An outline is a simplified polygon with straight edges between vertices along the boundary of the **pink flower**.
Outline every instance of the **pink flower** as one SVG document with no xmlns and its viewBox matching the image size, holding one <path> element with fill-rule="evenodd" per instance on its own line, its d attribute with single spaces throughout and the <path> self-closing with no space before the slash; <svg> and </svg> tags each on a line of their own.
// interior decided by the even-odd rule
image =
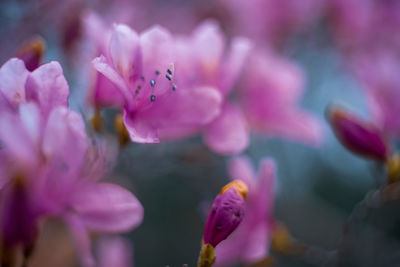
<svg viewBox="0 0 400 267">
<path fill-rule="evenodd" d="M 236 154 L 247 148 L 249 141 L 249 135 L 251 130 L 268 135 L 292 139 L 310 144 L 318 144 L 321 140 L 321 133 L 319 122 L 309 114 L 298 107 L 297 102 L 301 95 L 304 88 L 304 76 L 299 67 L 289 61 L 272 54 L 262 53 L 252 48 L 252 44 L 245 38 L 234 38 L 227 53 L 226 41 L 217 24 L 209 20 L 197 27 L 189 38 L 179 38 L 177 48 L 180 54 L 176 66 L 185 69 L 184 73 L 178 73 L 177 79 L 185 84 L 210 85 L 218 89 L 224 97 L 221 113 L 212 121 L 203 127 L 205 144 L 214 151 L 223 154 Z M 237 87 L 237 92 L 233 91 Z"/>
<path fill-rule="evenodd" d="M 115 105 L 123 109 L 124 124 L 128 131 L 132 141 L 142 143 L 155 143 L 163 139 L 177 138 L 186 135 L 199 127 L 211 121 L 220 111 L 221 96 L 219 92 L 210 86 L 181 86 L 176 78 L 180 70 L 174 66 L 175 58 L 175 51 L 174 40 L 169 32 L 159 26 L 153 27 L 139 35 L 127 26 L 121 25 L 115 25 L 108 43 L 109 54 L 98 57 L 93 62 L 94 68 L 106 78 L 99 82 L 96 88 L 102 88 L 102 99 L 108 99 Z"/>
<path fill-rule="evenodd" d="M 0 108 L 0 138 L 2 145 L 0 152 L 1 194 L 0 217 L 3 243 L 14 250 L 18 244 L 29 249 L 34 243 L 39 220 L 51 216 L 64 220 L 70 228 L 75 240 L 84 265 L 91 266 L 95 263 L 91 255 L 88 231 L 115 233 L 131 230 L 141 223 L 143 216 L 143 208 L 137 199 L 128 191 L 119 186 L 97 181 L 102 177 L 99 171 L 103 154 L 99 154 L 97 162 L 89 161 L 89 146 L 82 117 L 77 113 L 68 109 L 69 88 L 58 63 L 52 62 L 41 66 L 31 73 L 25 69 L 23 61 L 16 59 L 11 59 L 0 68 L 0 95 L 2 100 Z"/>
<path fill-rule="evenodd" d="M 216 248 L 216 266 L 228 266 L 234 263 L 241 262 L 248 264 L 254 263 L 263 259 L 267 256 L 273 228 L 274 224 L 274 217 L 273 212 L 275 185 L 275 163 L 270 159 L 265 159 L 261 161 L 258 174 L 256 175 L 248 159 L 244 157 L 237 157 L 230 162 L 229 171 L 232 180 L 237 179 L 242 181 L 247 185 L 249 190 L 247 195 L 246 206 L 246 212 L 242 222 L 234 232 L 224 241 L 219 244 Z"/>
</svg>

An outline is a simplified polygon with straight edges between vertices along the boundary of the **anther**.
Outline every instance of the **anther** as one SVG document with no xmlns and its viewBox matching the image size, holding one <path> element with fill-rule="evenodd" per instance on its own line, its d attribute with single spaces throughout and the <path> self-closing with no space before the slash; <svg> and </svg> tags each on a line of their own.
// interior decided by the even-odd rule
<svg viewBox="0 0 400 267">
<path fill-rule="evenodd" d="M 156 97 L 155 95 L 151 95 L 150 97 L 150 101 L 153 102 L 155 101 Z"/>
<path fill-rule="evenodd" d="M 174 83 L 172 86 L 172 90 L 175 91 L 176 89 L 176 85 Z"/>
<path fill-rule="evenodd" d="M 153 79 L 149 81 L 151 82 L 150 83 L 151 87 L 154 87 L 156 83 L 157 82 Z"/>
<path fill-rule="evenodd" d="M 166 78 L 170 81 L 172 80 L 172 76 L 170 74 L 166 74 Z"/>
<path fill-rule="evenodd" d="M 144 81 L 145 79 L 145 77 L 143 76 L 141 76 L 141 80 Z"/>
<path fill-rule="evenodd" d="M 155 74 L 158 75 L 160 74 L 160 71 L 159 70 L 155 70 Z"/>
<path fill-rule="evenodd" d="M 168 74 L 172 75 L 172 70 L 171 69 L 167 69 Z"/>
</svg>

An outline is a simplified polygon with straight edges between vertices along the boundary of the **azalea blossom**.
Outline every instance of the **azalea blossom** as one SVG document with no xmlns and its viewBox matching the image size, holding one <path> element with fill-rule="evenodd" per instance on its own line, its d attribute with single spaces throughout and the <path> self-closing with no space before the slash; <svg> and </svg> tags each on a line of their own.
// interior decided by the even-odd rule
<svg viewBox="0 0 400 267">
<path fill-rule="evenodd" d="M 189 87 L 181 86 L 175 78 L 180 69 L 175 68 L 175 50 L 173 36 L 165 29 L 159 26 L 154 26 L 139 35 L 126 25 L 116 24 L 113 29 L 110 39 L 107 43 L 109 54 L 103 55 L 94 59 L 93 66 L 105 79 L 97 80 L 96 88 L 100 90 L 95 92 L 96 96 L 101 95 L 101 99 L 108 99 L 116 106 L 123 110 L 123 121 L 132 141 L 142 143 L 156 143 L 165 138 L 176 138 L 186 134 L 213 119 L 220 111 L 221 95 L 216 89 L 209 86 Z"/>
<path fill-rule="evenodd" d="M 287 138 L 315 145 L 321 141 L 321 131 L 318 120 L 297 106 L 297 102 L 301 95 L 304 88 L 304 76 L 299 67 L 290 61 L 273 54 L 261 52 L 255 48 L 248 39 L 238 37 L 233 39 L 229 48 L 226 48 L 226 40 L 218 25 L 212 21 L 207 21 L 198 26 L 189 37 L 182 37 L 178 39 L 177 46 L 179 53 L 177 68 L 184 69 L 185 73 L 179 72 L 177 78 L 185 84 L 210 85 L 218 89 L 224 97 L 221 113 L 213 120 L 203 127 L 204 139 L 207 146 L 217 153 L 226 154 L 236 154 L 244 150 L 249 145 L 249 135 L 252 130 L 270 136 Z"/>
<path fill-rule="evenodd" d="M 2 243 L 10 252 L 21 246 L 25 249 L 33 249 L 40 227 L 39 222 L 48 217 L 55 217 L 61 219 L 68 225 L 75 240 L 82 263 L 86 266 L 94 266 L 94 261 L 91 254 L 89 232 L 117 233 L 131 230 L 141 223 L 143 215 L 143 208 L 133 194 L 119 186 L 99 181 L 103 174 L 104 153 L 98 153 L 93 160 L 93 147 L 89 144 L 82 117 L 74 111 L 68 109 L 69 88 L 59 64 L 55 62 L 44 64 L 32 72 L 26 70 L 23 60 L 11 59 L 0 68 L 0 95 L 2 100 L 0 111 L 0 138 L 2 145 L 0 152 L 1 196 L 0 220 Z"/>
<path fill-rule="evenodd" d="M 275 163 L 270 159 L 264 159 L 261 161 L 258 173 L 256 174 L 248 158 L 242 156 L 233 159 L 229 165 L 229 172 L 231 180 L 239 180 L 246 184 L 249 190 L 247 196 L 245 214 L 243 220 L 236 230 L 225 240 L 216 247 L 216 257 L 215 266 L 229 266 L 235 263 L 240 262 L 248 264 L 255 263 L 265 258 L 268 254 L 269 247 L 275 222 L 273 211 L 274 203 L 276 177 Z"/>
</svg>

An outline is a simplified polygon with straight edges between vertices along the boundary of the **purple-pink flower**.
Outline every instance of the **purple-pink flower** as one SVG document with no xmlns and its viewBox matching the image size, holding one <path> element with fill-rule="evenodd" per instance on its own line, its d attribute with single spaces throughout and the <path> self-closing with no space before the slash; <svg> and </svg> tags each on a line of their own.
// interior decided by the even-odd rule
<svg viewBox="0 0 400 267">
<path fill-rule="evenodd" d="M 33 247 L 39 230 L 39 221 L 48 217 L 56 217 L 65 221 L 75 239 L 82 263 L 86 266 L 94 266 L 90 246 L 89 231 L 115 233 L 131 230 L 141 223 L 143 215 L 143 208 L 133 194 L 119 186 L 99 181 L 103 173 L 101 165 L 104 161 L 105 153 L 98 153 L 97 158 L 93 159 L 93 147 L 89 144 L 82 116 L 68 108 L 69 88 L 60 65 L 56 62 L 44 64 L 32 72 L 26 70 L 23 60 L 11 59 L 0 68 L 0 136 L 1 146 L 0 153 L 1 195 L 0 220 L 2 243 L 12 251 L 21 245 L 25 249 Z"/>
<path fill-rule="evenodd" d="M 273 209 L 274 205 L 276 172 L 274 162 L 270 159 L 264 159 L 261 161 L 258 173 L 256 174 L 248 158 L 244 157 L 237 157 L 232 160 L 229 165 L 229 173 L 232 180 L 238 180 L 242 181 L 247 185 L 249 190 L 247 195 L 246 204 L 246 211 L 243 220 L 236 230 L 225 240 L 216 247 L 216 266 L 229 266 L 234 263 L 240 262 L 249 264 L 257 262 L 265 258 L 268 254 L 269 246 L 275 222 Z"/>
<path fill-rule="evenodd" d="M 233 39 L 228 49 L 226 41 L 217 24 L 211 21 L 206 21 L 197 27 L 189 37 L 180 37 L 177 42 L 178 58 L 176 66 L 184 71 L 178 73 L 177 79 L 186 86 L 194 85 L 210 85 L 218 89 L 224 99 L 220 114 L 213 120 L 203 127 L 203 135 L 206 145 L 214 151 L 223 154 L 234 154 L 239 153 L 248 147 L 250 131 L 254 131 L 277 137 L 282 137 L 296 140 L 311 144 L 318 144 L 321 140 L 321 131 L 318 120 L 297 106 L 297 102 L 304 89 L 304 76 L 299 67 L 289 61 L 271 53 L 263 53 L 254 48 L 251 42 L 247 39 L 238 37 Z"/>
<path fill-rule="evenodd" d="M 213 119 L 220 111 L 221 95 L 217 90 L 209 86 L 181 86 L 178 80 L 180 69 L 175 67 L 175 42 L 173 36 L 165 29 L 159 26 L 154 26 L 139 35 L 126 25 L 119 24 L 114 26 L 107 48 L 106 54 L 98 57 L 93 61 L 93 65 L 100 75 L 96 82 L 94 94 L 96 98 L 106 100 L 95 103 L 100 105 L 107 100 L 123 110 L 123 120 L 132 141 L 142 143 L 155 143 L 163 139 L 177 138 L 188 134 Z"/>
</svg>

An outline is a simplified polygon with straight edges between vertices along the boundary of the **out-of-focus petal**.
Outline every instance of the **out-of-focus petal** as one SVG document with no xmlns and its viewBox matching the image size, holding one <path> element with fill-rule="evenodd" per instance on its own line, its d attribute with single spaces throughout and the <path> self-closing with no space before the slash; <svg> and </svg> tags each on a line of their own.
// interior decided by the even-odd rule
<svg viewBox="0 0 400 267">
<path fill-rule="evenodd" d="M 91 267 L 95 266 L 95 261 L 91 249 L 91 244 L 89 235 L 85 226 L 83 222 L 77 216 L 70 214 L 64 215 L 64 220 L 68 226 L 75 243 L 77 253 L 79 257 L 80 263 L 85 267 Z"/>
<path fill-rule="evenodd" d="M 31 100 L 37 102 L 41 109 L 44 114 L 49 114 L 52 108 L 59 106 L 68 106 L 69 88 L 67 82 L 64 77 L 62 68 L 58 62 L 54 61 L 43 65 L 38 68 L 29 75 L 26 82 L 26 97 L 28 101 Z"/>
<path fill-rule="evenodd" d="M 197 53 L 198 60 L 199 60 L 205 69 L 210 69 L 210 72 L 215 72 L 215 68 L 217 68 L 219 64 L 224 51 L 225 45 L 225 41 L 222 34 L 220 29 L 217 23 L 211 20 L 208 20 L 199 25 L 193 32 L 193 48 Z"/>
<path fill-rule="evenodd" d="M 225 104 L 220 115 L 213 121 L 207 126 L 204 134 L 204 138 L 206 145 L 216 152 L 222 154 L 234 154 L 239 153 L 245 149 L 248 145 L 249 141 L 249 132 L 247 123 L 245 118 L 241 111 L 238 107 L 231 104 Z"/>
<path fill-rule="evenodd" d="M 133 254 L 133 250 L 132 246 L 129 242 L 129 240 L 119 237 L 113 236 L 115 237 L 108 237 L 100 239 L 98 254 L 98 263 L 99 267 L 133 267 L 133 260 L 132 262 Z"/>
<path fill-rule="evenodd" d="M 6 100 L 14 107 L 18 104 L 25 102 L 25 83 L 28 76 L 29 72 L 25 67 L 24 63 L 21 59 L 12 58 L 5 63 L 0 69 L 0 89 L 1 93 Z M 1 110 L 4 107 L 0 107 Z"/>
<path fill-rule="evenodd" d="M 43 154 L 48 165 L 48 170 L 46 184 L 47 188 L 45 191 L 48 197 L 54 202 L 61 203 L 70 197 L 70 193 L 74 190 L 74 186 L 79 177 L 81 171 L 85 160 L 88 144 L 83 120 L 79 114 L 64 107 L 60 107 L 53 110 L 50 115 L 46 126 L 44 130 L 42 148 Z"/>
<path fill-rule="evenodd" d="M 240 180 L 244 182 L 249 188 L 250 191 L 254 189 L 252 189 L 255 185 L 255 173 L 251 161 L 250 163 L 250 159 L 244 156 L 238 156 L 230 160 L 228 167 L 228 172 L 231 180 Z"/>
<path fill-rule="evenodd" d="M 287 138 L 313 145 L 321 143 L 322 135 L 319 121 L 298 107 L 297 101 L 302 92 L 304 83 L 304 79 L 302 74 L 298 67 L 283 59 L 276 58 L 276 56 L 269 56 L 265 54 L 253 53 L 246 67 L 246 72 L 244 76 L 240 98 L 248 120 L 252 128 L 260 132 L 274 136 Z"/>
<path fill-rule="evenodd" d="M 127 26 L 122 24 L 118 24 L 114 26 L 114 30 L 111 36 L 110 45 L 110 53 L 113 64 L 123 78 L 128 81 L 135 78 L 133 74 L 140 75 L 141 70 L 137 68 L 141 68 L 141 61 L 137 62 L 136 60 L 139 56 L 140 49 L 139 48 L 139 37 L 137 33 Z"/>
<path fill-rule="evenodd" d="M 105 183 L 87 183 L 80 186 L 74 194 L 72 206 L 73 210 L 77 212 L 84 225 L 90 230 L 108 232 L 118 232 L 129 231 L 136 227 L 142 222 L 143 216 L 143 207 L 134 195 L 126 189 L 116 185 Z"/>
<path fill-rule="evenodd" d="M 243 70 L 246 59 L 253 45 L 252 45 L 251 41 L 245 38 L 237 37 L 233 39 L 228 57 L 226 61 L 224 61 L 219 77 L 220 78 L 216 80 L 219 81 L 219 88 L 221 92 L 225 95 L 233 90 L 234 86 Z"/>
</svg>

